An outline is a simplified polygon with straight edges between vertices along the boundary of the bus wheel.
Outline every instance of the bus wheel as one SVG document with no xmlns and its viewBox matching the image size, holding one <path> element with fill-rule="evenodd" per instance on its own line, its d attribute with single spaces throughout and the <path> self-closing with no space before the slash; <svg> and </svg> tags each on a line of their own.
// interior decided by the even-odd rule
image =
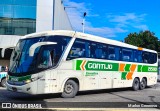
<svg viewBox="0 0 160 111">
<path fill-rule="evenodd" d="M 1 81 L 1 85 L 2 87 L 6 87 L 6 78 L 3 78 Z"/>
<path fill-rule="evenodd" d="M 143 77 L 141 82 L 140 83 L 140 87 L 139 85 L 140 89 L 141 90 L 142 90 L 146 87 L 147 83 L 145 79 Z"/>
<path fill-rule="evenodd" d="M 61 96 L 64 98 L 71 98 L 75 97 L 76 93 L 77 95 L 78 90 L 78 86 L 76 82 L 72 80 L 68 80 L 65 84 L 64 89 Z"/>
<path fill-rule="evenodd" d="M 136 91 L 138 90 L 140 85 L 139 86 L 140 82 L 139 84 L 139 79 L 137 78 L 135 78 L 132 85 L 133 90 Z"/>
</svg>

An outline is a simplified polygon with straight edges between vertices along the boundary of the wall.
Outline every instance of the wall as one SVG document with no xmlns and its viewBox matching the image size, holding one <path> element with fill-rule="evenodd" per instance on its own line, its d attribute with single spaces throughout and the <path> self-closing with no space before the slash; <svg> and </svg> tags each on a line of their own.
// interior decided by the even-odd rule
<svg viewBox="0 0 160 111">
<path fill-rule="evenodd" d="M 37 6 L 36 21 L 36 32 L 46 31 L 48 30 L 52 30 L 53 28 L 53 24 L 52 26 L 53 22 L 53 12 L 54 12 L 53 8 L 54 4 L 53 5 L 54 1 L 55 0 L 37 0 Z"/>
<path fill-rule="evenodd" d="M 54 9 L 55 10 L 54 13 L 54 30 L 60 30 L 58 29 L 63 30 L 73 30 L 69 19 L 67 14 L 65 10 L 64 11 L 64 6 L 62 2 L 61 4 L 61 0 L 55 0 L 55 4 Z"/>
<path fill-rule="evenodd" d="M 36 22 L 36 32 L 46 31 L 51 30 L 72 30 L 72 27 L 66 12 L 65 12 L 63 4 L 61 4 L 61 0 L 37 0 L 37 13 L 36 17 L 37 15 Z"/>
</svg>

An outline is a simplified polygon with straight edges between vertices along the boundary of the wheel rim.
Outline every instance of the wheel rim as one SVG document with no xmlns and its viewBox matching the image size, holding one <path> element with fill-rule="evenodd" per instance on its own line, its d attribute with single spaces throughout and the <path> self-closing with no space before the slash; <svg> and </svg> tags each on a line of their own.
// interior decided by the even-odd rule
<svg viewBox="0 0 160 111">
<path fill-rule="evenodd" d="M 6 81 L 4 80 L 3 79 L 2 84 L 5 88 L 6 84 Z"/>
<path fill-rule="evenodd" d="M 144 88 L 145 87 L 145 83 L 144 79 L 141 83 L 141 87 Z"/>
<path fill-rule="evenodd" d="M 135 83 L 136 88 L 137 87 L 138 87 L 139 84 L 137 80 Z"/>
<path fill-rule="evenodd" d="M 67 84 L 65 88 L 65 92 L 69 94 L 73 91 L 73 85 L 71 84 Z"/>
</svg>

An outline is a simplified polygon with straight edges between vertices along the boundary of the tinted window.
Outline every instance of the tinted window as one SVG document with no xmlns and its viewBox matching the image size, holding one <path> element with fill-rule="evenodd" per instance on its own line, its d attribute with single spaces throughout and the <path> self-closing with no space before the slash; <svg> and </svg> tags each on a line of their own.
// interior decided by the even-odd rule
<svg viewBox="0 0 160 111">
<path fill-rule="evenodd" d="M 142 57 L 143 63 L 149 63 L 149 53 L 147 52 L 143 52 Z"/>
<path fill-rule="evenodd" d="M 116 46 L 106 44 L 97 42 L 91 41 L 80 39 L 76 39 L 71 49 L 67 58 L 67 60 L 69 60 L 77 58 L 88 58 L 99 59 L 112 60 L 132 62 L 143 63 L 148 63 L 153 64 L 151 63 L 156 63 L 157 59 L 157 54 L 143 51 L 138 50 L 134 49 L 127 48 Z"/>
<path fill-rule="evenodd" d="M 129 62 L 133 61 L 133 57 L 132 50 L 130 49 L 124 49 L 123 47 L 122 52 L 122 61 L 131 61 Z"/>
<path fill-rule="evenodd" d="M 71 38 L 72 37 L 62 36 L 49 36 L 46 41 L 56 42 L 57 44 L 52 45 L 48 45 L 42 46 L 39 56 L 37 67 L 39 70 L 40 71 L 44 70 L 48 68 L 53 67 L 57 65 L 65 49 Z"/>
<path fill-rule="evenodd" d="M 102 59 L 106 59 L 107 57 L 107 45 L 99 43 L 93 43 L 92 41 L 91 46 L 92 47 L 94 48 L 93 51 L 94 58 L 92 55 L 92 58 Z M 95 45 L 94 46 L 94 44 L 95 44 Z M 95 47 L 95 46 L 96 46 L 97 47 Z"/>
<path fill-rule="evenodd" d="M 87 47 L 88 49 L 88 44 L 84 41 L 80 39 L 76 39 L 71 49 L 67 58 L 67 60 L 76 59 L 74 58 L 79 58 L 88 57 L 89 56 L 89 52 L 86 51 Z"/>
<path fill-rule="evenodd" d="M 107 59 L 107 45 L 100 43 L 89 41 L 88 40 L 76 39 L 68 55 L 67 60 L 75 59 L 76 58 L 83 58 L 81 57 L 88 58 L 103 59 Z"/>
<path fill-rule="evenodd" d="M 133 60 L 134 62 L 138 62 L 142 63 L 142 51 L 136 50 L 132 51 L 135 53 L 133 53 L 134 57 Z"/>
<path fill-rule="evenodd" d="M 119 60 L 119 58 L 120 48 L 118 47 L 113 46 L 109 46 L 108 49 L 108 59 L 111 60 Z"/>
<path fill-rule="evenodd" d="M 156 53 L 152 53 L 144 51 L 143 53 L 142 51 L 142 61 L 143 63 L 147 63 L 152 64 L 157 62 L 157 54 Z"/>
<path fill-rule="evenodd" d="M 152 64 L 157 62 L 157 55 L 154 53 L 149 53 L 149 63 L 151 63 Z"/>
</svg>

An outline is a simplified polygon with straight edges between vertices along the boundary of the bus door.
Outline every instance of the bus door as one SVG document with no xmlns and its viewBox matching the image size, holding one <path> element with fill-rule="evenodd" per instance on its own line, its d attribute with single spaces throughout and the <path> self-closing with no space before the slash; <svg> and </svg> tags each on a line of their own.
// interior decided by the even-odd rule
<svg viewBox="0 0 160 111">
<path fill-rule="evenodd" d="M 44 46 L 40 52 L 38 60 L 38 65 L 37 65 L 39 72 L 40 70 L 39 74 L 39 78 L 40 76 L 41 78 L 38 82 L 38 92 L 51 93 L 57 89 L 55 89 L 57 86 L 57 75 L 56 70 L 54 70 L 52 69 L 56 66 L 56 62 L 55 58 L 56 59 L 54 45 L 47 45 L 49 46 Z"/>
</svg>

